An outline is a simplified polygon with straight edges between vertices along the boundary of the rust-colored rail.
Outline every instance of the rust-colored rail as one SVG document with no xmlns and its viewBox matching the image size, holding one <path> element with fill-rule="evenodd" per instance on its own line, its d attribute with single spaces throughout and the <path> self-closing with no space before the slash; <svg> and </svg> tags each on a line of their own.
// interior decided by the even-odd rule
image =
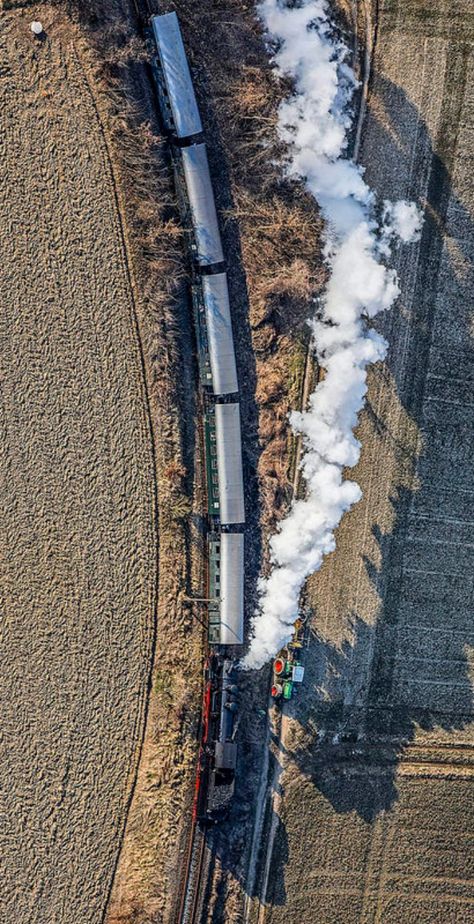
<svg viewBox="0 0 474 924">
<path fill-rule="evenodd" d="M 188 853 L 186 869 L 186 880 L 182 893 L 176 924 L 199 924 L 203 893 L 203 871 L 205 867 L 206 841 L 204 833 L 195 822 L 194 825 Z"/>
</svg>

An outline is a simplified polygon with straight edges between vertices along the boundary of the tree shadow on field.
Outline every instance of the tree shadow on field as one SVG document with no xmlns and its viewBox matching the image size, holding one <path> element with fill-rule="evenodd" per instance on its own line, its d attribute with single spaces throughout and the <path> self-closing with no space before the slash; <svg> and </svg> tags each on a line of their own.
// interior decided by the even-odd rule
<svg viewBox="0 0 474 924">
<path fill-rule="evenodd" d="M 472 480 L 473 418 L 469 403 L 469 382 L 473 376 L 469 293 L 472 289 L 469 242 L 473 240 L 472 218 L 467 204 L 453 195 L 451 183 L 467 72 L 467 47 L 459 45 L 449 57 L 444 96 L 435 143 L 404 92 L 377 74 L 376 85 L 385 120 L 369 115 L 363 152 L 369 184 L 387 196 L 414 199 L 424 207 L 425 218 L 417 267 L 410 266 L 409 247 L 400 251 L 399 272 L 404 289 L 397 307 L 377 325 L 390 342 L 386 372 L 394 380 L 403 413 L 420 434 L 421 454 L 407 452 L 369 396 L 365 413 L 377 441 L 393 440 L 394 455 L 406 453 L 403 468 L 412 470 L 402 484 L 393 484 L 387 502 L 392 509 L 390 532 L 374 521 L 370 529 L 379 555 L 358 554 L 367 580 L 379 602 L 376 619 L 369 625 L 361 610 L 347 614 L 343 600 L 354 595 L 339 586 L 330 608 L 350 637 L 335 645 L 317 625 L 306 659 L 306 676 L 301 705 L 296 701 L 291 711 L 299 726 L 295 748 L 281 754 L 287 771 L 283 780 L 292 780 L 295 766 L 338 814 L 355 813 L 369 825 L 398 801 L 397 773 L 400 762 L 419 759 L 428 765 L 437 741 L 471 725 L 473 712 L 472 674 L 468 656 L 474 647 L 474 628 L 472 624 L 472 560 L 465 503 Z M 287 848 L 273 854 L 271 901 L 284 903 Z M 389 113 L 396 113 L 396 125 L 418 125 L 415 152 L 389 121 Z M 409 181 L 394 191 L 390 179 L 403 173 L 403 162 L 414 156 Z M 284 822 L 280 821 L 282 844 L 288 840 Z M 301 808 L 311 820 L 310 805 Z M 372 163 L 373 151 L 384 155 Z M 451 379 L 457 380 L 454 396 Z"/>
<path fill-rule="evenodd" d="M 336 814 L 354 814 L 369 825 L 398 801 L 397 774 L 400 762 L 418 759 L 428 764 L 437 740 L 449 744 L 449 734 L 467 727 L 472 723 L 473 695 L 469 654 L 474 648 L 472 617 L 472 562 L 466 501 L 472 488 L 473 416 L 468 383 L 474 377 L 470 323 L 472 280 L 469 244 L 474 238 L 470 205 L 459 192 L 453 193 L 451 179 L 457 150 L 469 47 L 453 41 L 448 50 L 444 89 L 435 139 L 402 89 L 375 72 L 372 89 L 377 101 L 366 116 L 362 154 L 368 182 L 382 197 L 414 199 L 423 208 L 425 219 L 420 244 L 398 250 L 398 270 L 403 290 L 397 305 L 375 325 L 390 341 L 385 369 L 375 371 L 363 420 L 373 444 L 371 465 L 377 479 L 377 455 L 383 448 L 395 461 L 395 477 L 379 486 L 386 496 L 366 513 L 368 530 L 364 525 L 363 503 L 348 516 L 338 532 L 338 550 L 326 563 L 317 580 L 314 633 L 305 657 L 306 681 L 288 711 L 295 720 L 290 744 L 280 745 L 277 756 L 285 769 L 278 787 L 292 782 L 291 812 L 295 811 L 295 781 L 302 778 L 314 788 L 312 798 L 304 787 L 304 801 L 295 812 L 303 815 L 302 838 L 312 838 L 321 795 Z M 246 738 L 252 731 L 241 728 L 240 764 L 234 808 L 216 844 L 221 864 L 246 886 L 248 846 L 237 843 L 244 819 L 255 810 L 258 786 L 246 767 Z M 286 903 L 285 874 L 291 832 L 294 852 L 296 824 L 286 802 L 276 836 L 266 900 L 276 905 Z M 375 387 L 383 379 L 392 386 L 399 415 L 393 415 L 393 403 L 378 400 Z M 351 584 L 354 573 L 376 605 L 368 614 Z M 260 898 L 266 847 L 262 840 L 260 871 L 250 893 Z M 358 568 L 346 567 L 345 554 Z M 269 817 L 263 829 L 268 833 L 273 819 Z M 407 422 L 404 429 L 396 426 L 400 419 Z"/>
</svg>

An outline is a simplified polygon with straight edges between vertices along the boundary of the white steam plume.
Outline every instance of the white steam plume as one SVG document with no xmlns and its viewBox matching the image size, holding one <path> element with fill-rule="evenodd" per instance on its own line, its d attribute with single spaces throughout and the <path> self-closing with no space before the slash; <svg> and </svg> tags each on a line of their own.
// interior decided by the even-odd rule
<svg viewBox="0 0 474 924">
<path fill-rule="evenodd" d="M 302 434 L 305 451 L 301 467 L 306 484 L 306 499 L 294 502 L 290 512 L 270 541 L 272 568 L 269 577 L 260 580 L 260 609 L 254 621 L 251 646 L 242 666 L 257 669 L 289 641 L 297 614 L 301 588 L 306 578 L 320 568 L 324 556 L 335 548 L 334 532 L 344 512 L 362 497 L 358 484 L 343 480 L 343 468 L 357 465 L 361 446 L 353 434 L 366 391 L 366 366 L 384 358 L 387 344 L 381 336 L 367 327 L 366 320 L 391 307 L 399 292 L 396 274 L 380 261 L 390 255 L 389 241 L 396 237 L 406 243 L 420 236 L 421 214 L 412 202 L 385 203 L 381 226 L 374 220 L 375 197 L 363 179 L 363 170 L 344 155 L 351 121 L 349 106 L 357 81 L 346 63 L 347 47 L 335 37 L 329 21 L 327 0 L 301 0 L 298 6 L 287 6 L 277 0 L 262 0 L 258 11 L 277 49 L 274 60 L 278 73 L 294 78 L 295 94 L 281 105 L 279 113 L 279 134 L 289 147 L 288 174 L 303 179 L 318 202 L 326 224 L 325 256 L 331 275 L 318 317 L 311 321 L 315 350 L 326 375 L 311 396 L 309 410 L 289 416 L 294 432 Z"/>
</svg>

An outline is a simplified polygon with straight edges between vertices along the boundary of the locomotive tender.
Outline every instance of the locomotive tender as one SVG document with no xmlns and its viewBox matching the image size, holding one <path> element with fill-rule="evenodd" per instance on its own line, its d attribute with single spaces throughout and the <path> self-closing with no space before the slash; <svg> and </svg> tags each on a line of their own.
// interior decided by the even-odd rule
<svg viewBox="0 0 474 924">
<path fill-rule="evenodd" d="M 179 203 L 191 258 L 193 314 L 198 354 L 199 376 L 203 394 L 208 516 L 208 626 L 209 656 L 206 662 L 200 762 L 195 807 L 196 817 L 202 822 L 219 820 L 225 815 L 233 791 L 236 761 L 235 733 L 238 690 L 235 681 L 235 665 L 244 641 L 244 537 L 245 515 L 238 383 L 227 276 L 202 124 L 177 17 L 175 12 L 152 17 L 150 22 L 157 55 L 152 62 L 163 126 L 169 138 Z"/>
</svg>

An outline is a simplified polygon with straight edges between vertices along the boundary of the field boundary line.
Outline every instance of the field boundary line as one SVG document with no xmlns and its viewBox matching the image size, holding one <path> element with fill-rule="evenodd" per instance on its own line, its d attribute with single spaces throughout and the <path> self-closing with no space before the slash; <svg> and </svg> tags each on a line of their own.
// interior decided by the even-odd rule
<svg viewBox="0 0 474 924">
<path fill-rule="evenodd" d="M 132 250 L 127 229 L 126 211 L 121 198 L 117 173 L 112 153 L 112 143 L 105 125 L 106 116 L 101 108 L 99 101 L 101 90 L 96 97 L 88 70 L 88 64 L 81 53 L 77 41 L 72 41 L 72 47 L 81 69 L 87 86 L 107 155 L 112 191 L 117 213 L 119 233 L 123 251 L 125 271 L 130 290 L 132 311 L 131 318 L 140 361 L 145 413 L 153 467 L 153 506 L 152 517 L 155 542 L 156 564 L 156 574 L 154 584 L 154 598 L 152 608 L 152 635 L 146 691 L 142 705 L 141 733 L 139 737 L 134 769 L 130 773 L 131 780 L 125 806 L 122 828 L 119 838 L 118 848 L 108 890 L 105 899 L 101 922 L 105 922 L 123 846 L 128 818 L 136 787 L 146 733 L 149 705 L 152 686 L 152 674 L 156 656 L 158 624 L 159 580 L 159 510 L 157 472 L 157 457 L 146 365 L 137 305 L 137 286 L 133 269 Z M 89 48 L 86 53 L 91 53 Z"/>
</svg>

